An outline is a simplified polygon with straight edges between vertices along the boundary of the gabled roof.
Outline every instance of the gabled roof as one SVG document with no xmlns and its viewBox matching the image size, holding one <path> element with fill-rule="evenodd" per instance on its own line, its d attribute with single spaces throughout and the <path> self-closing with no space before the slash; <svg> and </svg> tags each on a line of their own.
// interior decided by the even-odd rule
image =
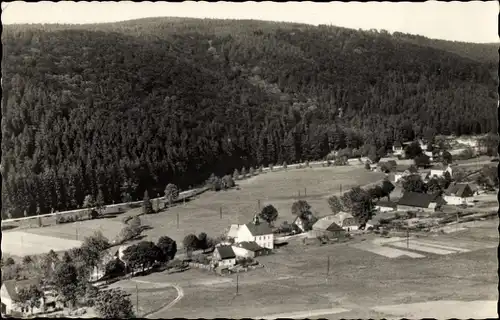
<svg viewBox="0 0 500 320">
<path fill-rule="evenodd" d="M 31 285 L 36 285 L 40 283 L 41 279 L 39 278 L 31 278 L 33 279 L 19 280 L 9 280 L 3 281 L 2 286 L 4 286 L 9 296 L 12 300 L 16 300 L 18 297 L 17 291 L 22 288 L 27 288 Z"/>
<path fill-rule="evenodd" d="M 248 229 L 253 236 L 257 236 L 264 235 L 272 234 L 272 230 L 271 229 L 267 224 L 268 223 L 262 223 L 256 224 L 252 223 L 249 223 L 245 224 Z"/>
<path fill-rule="evenodd" d="M 396 209 L 395 208 L 397 207 L 397 203 L 390 201 L 379 201 L 375 203 L 375 206 L 382 207 L 388 207 Z"/>
<path fill-rule="evenodd" d="M 395 141 L 394 143 L 394 147 L 402 147 L 402 145 L 400 141 Z"/>
<path fill-rule="evenodd" d="M 338 231 L 338 227 L 340 230 L 344 230 L 334 221 L 338 220 L 332 215 L 321 218 L 317 221 L 312 227 L 313 230 L 317 230 L 326 231 L 326 230 L 331 231 Z"/>
<path fill-rule="evenodd" d="M 460 197 L 469 197 L 473 196 L 473 192 L 471 187 L 468 184 L 464 183 L 453 183 L 446 189 L 445 194 L 448 195 L 452 195 Z"/>
<path fill-rule="evenodd" d="M 236 224 L 232 224 L 229 229 L 227 236 L 232 238 L 236 238 L 238 234 L 238 232 L 240 225 Z"/>
<path fill-rule="evenodd" d="M 219 254 L 221 259 L 231 259 L 236 257 L 236 256 L 231 246 L 219 246 L 214 249 L 217 250 Z"/>
<path fill-rule="evenodd" d="M 434 202 L 438 202 L 439 200 L 439 195 L 437 194 L 431 194 L 412 192 L 405 192 L 398 202 L 398 205 L 411 206 L 413 207 L 428 208 L 431 203 Z"/>
<path fill-rule="evenodd" d="M 255 242 L 253 241 L 244 241 L 239 243 L 238 242 L 237 246 L 253 252 L 257 252 L 260 251 L 264 249 Z"/>
</svg>

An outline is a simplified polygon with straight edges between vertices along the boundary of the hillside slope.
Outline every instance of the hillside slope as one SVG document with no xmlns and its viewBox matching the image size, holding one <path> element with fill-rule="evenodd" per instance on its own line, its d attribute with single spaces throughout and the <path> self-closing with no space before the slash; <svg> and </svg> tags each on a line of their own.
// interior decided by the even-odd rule
<svg viewBox="0 0 500 320">
<path fill-rule="evenodd" d="M 230 173 L 236 168 L 320 158 L 333 149 L 358 148 L 362 154 L 382 152 L 396 139 L 411 139 L 416 135 L 485 133 L 496 129 L 496 82 L 493 65 L 427 46 L 422 46 L 382 33 L 356 31 L 344 28 L 250 21 L 212 20 L 153 18 L 109 24 L 78 26 L 6 26 L 2 35 L 3 49 L 2 147 L 3 159 L 3 208 L 17 209 L 11 215 L 33 214 L 38 206 L 43 214 L 52 208 L 60 210 L 81 206 L 85 195 L 103 192 L 106 202 L 119 201 L 128 193 L 140 200 L 145 190 L 154 195 L 161 193 L 166 183 L 173 182 L 184 188 L 202 182 L 213 172 L 220 175 Z"/>
</svg>

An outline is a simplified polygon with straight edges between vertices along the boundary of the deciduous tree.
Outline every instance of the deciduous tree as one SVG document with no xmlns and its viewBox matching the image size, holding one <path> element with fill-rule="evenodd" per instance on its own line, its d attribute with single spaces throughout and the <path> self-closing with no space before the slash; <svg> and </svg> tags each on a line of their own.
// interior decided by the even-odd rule
<svg viewBox="0 0 500 320">
<path fill-rule="evenodd" d="M 131 295 L 120 289 L 110 289 L 108 290 L 101 290 L 98 295 L 98 297 L 95 301 L 95 308 L 99 316 L 99 317 L 107 319 L 129 319 L 135 317 L 133 310 L 133 306 L 129 297 Z"/>
<path fill-rule="evenodd" d="M 276 208 L 272 205 L 268 205 L 264 207 L 263 207 L 259 215 L 260 217 L 270 225 L 271 225 L 277 220 L 278 216 L 278 212 Z"/>
</svg>

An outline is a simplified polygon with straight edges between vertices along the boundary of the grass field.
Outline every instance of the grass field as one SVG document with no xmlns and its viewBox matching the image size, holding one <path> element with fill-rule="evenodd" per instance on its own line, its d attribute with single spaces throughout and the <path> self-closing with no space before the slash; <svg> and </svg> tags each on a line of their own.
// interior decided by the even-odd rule
<svg viewBox="0 0 500 320">
<path fill-rule="evenodd" d="M 475 240 L 479 244 L 470 251 L 443 255 L 425 251 L 425 257 L 417 259 L 408 257 L 390 258 L 353 248 L 351 244 L 366 242 L 362 238 L 374 236 L 358 236 L 351 242 L 319 246 L 313 245 L 305 246 L 298 241 L 277 250 L 275 254 L 257 258 L 266 267 L 239 275 L 239 295 L 236 296 L 236 276 L 221 277 L 194 269 L 180 274 L 153 274 L 143 278 L 156 283 L 166 281 L 180 285 L 184 289 L 185 297 L 172 308 L 156 315 L 165 318 L 178 317 L 196 318 L 201 317 L 261 317 L 274 314 L 310 311 L 314 314 L 314 310 L 341 308 L 349 310 L 349 317 L 380 317 L 391 309 L 397 315 L 397 305 L 446 300 L 468 301 L 497 299 L 497 267 L 496 248 L 483 248 L 475 237 L 485 229 L 495 230 L 497 220 L 485 221 L 481 228 L 474 228 L 452 235 L 437 235 L 421 241 L 444 243 L 450 247 L 458 247 Z M 380 306 L 392 306 L 392 308 L 372 310 Z M 331 317 L 346 317 L 341 312 Z M 327 260 L 329 255 L 330 259 L 329 269 Z"/>
<path fill-rule="evenodd" d="M 339 167 L 296 169 L 262 174 L 249 179 L 238 181 L 239 188 L 226 191 L 204 193 L 197 198 L 183 205 L 179 205 L 157 214 L 141 216 L 142 223 L 154 227 L 142 233 L 147 236 L 144 240 L 156 241 L 162 236 L 167 235 L 177 241 L 179 247 L 185 234 L 205 232 L 213 237 L 219 235 L 233 223 L 246 223 L 250 221 L 257 210 L 257 200 L 261 199 L 261 207 L 271 203 L 279 210 L 278 224 L 286 220 L 292 223 L 291 207 L 294 201 L 298 199 L 298 191 L 301 190 L 301 196 L 311 204 L 313 211 L 320 217 L 331 213 L 326 200 L 328 196 L 340 193 L 340 187 L 344 191 L 356 185 L 364 185 L 381 180 L 384 174 L 370 172 L 360 167 L 348 166 Z M 142 208 L 136 208 L 112 218 L 93 220 L 37 228 L 23 229 L 27 234 L 48 236 L 71 240 L 82 239 L 98 230 L 111 240 L 115 238 L 123 227 L 122 220 L 123 216 L 141 213 Z M 10 231 L 3 232 L 4 238 L 8 240 Z M 177 216 L 179 216 L 179 228 L 177 228 Z M 219 214 L 222 207 L 222 220 Z M 303 197 L 305 187 L 307 196 Z"/>
</svg>

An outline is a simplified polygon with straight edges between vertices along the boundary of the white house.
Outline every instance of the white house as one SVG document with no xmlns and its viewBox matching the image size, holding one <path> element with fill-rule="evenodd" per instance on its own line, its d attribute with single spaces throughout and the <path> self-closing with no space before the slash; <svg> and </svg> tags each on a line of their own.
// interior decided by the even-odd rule
<svg viewBox="0 0 500 320">
<path fill-rule="evenodd" d="M 473 205 L 473 200 L 474 192 L 471 187 L 467 184 L 463 183 L 464 184 L 458 183 L 452 183 L 445 192 L 444 196 L 444 200 L 445 200 L 447 204 L 454 205 Z"/>
<path fill-rule="evenodd" d="M 246 242 L 240 242 L 233 245 L 232 248 L 236 256 L 237 257 L 252 258 L 269 253 L 270 249 L 263 248 L 253 241 L 249 242 L 245 241 Z"/>
<path fill-rule="evenodd" d="M 423 153 L 428 156 L 430 161 L 432 162 L 433 160 L 433 152 L 429 151 L 424 151 Z"/>
<path fill-rule="evenodd" d="M 421 150 L 425 152 L 427 149 L 427 145 L 423 140 L 419 140 L 419 143 Z"/>
<path fill-rule="evenodd" d="M 231 246 L 217 246 L 214 251 L 212 258 L 212 262 L 216 262 L 219 266 L 220 267 L 231 267 L 235 265 L 236 263 L 236 256 Z"/>
<path fill-rule="evenodd" d="M 247 241 L 249 242 L 253 241 L 263 248 L 274 249 L 274 235 L 271 229 L 267 223 L 260 223 L 259 218 L 255 214 L 253 222 L 241 225 L 238 230 L 237 242 L 242 242 Z"/>
<path fill-rule="evenodd" d="M 303 232 L 307 231 L 305 229 L 305 227 L 304 220 L 300 217 L 298 215 L 292 223 L 292 225 L 295 225 Z"/>
<path fill-rule="evenodd" d="M 403 155 L 404 151 L 401 142 L 397 141 L 396 141 L 393 146 L 392 148 L 393 154 L 397 156 L 399 155 Z"/>
<path fill-rule="evenodd" d="M 333 216 L 332 217 L 332 221 L 334 222 L 343 229 L 349 232 L 350 231 L 357 230 L 359 229 L 359 225 L 357 221 L 350 213 L 344 212 L 339 212 L 339 213 Z"/>
<path fill-rule="evenodd" d="M 448 172 L 452 177 L 452 169 L 449 165 L 445 167 L 443 166 L 439 166 L 431 169 L 430 176 L 431 178 L 435 176 L 440 177 L 444 176 L 445 172 Z"/>
<path fill-rule="evenodd" d="M 397 207 L 397 204 L 393 202 L 387 201 L 378 201 L 375 205 L 375 209 L 381 212 L 386 212 L 395 211 Z"/>
</svg>

